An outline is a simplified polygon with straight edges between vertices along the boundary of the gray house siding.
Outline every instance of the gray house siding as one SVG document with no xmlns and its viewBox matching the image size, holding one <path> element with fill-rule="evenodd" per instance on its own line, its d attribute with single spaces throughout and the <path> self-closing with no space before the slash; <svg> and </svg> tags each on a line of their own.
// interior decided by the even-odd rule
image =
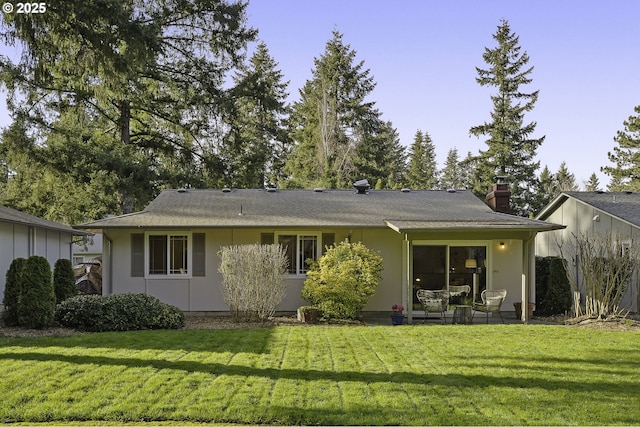
<svg viewBox="0 0 640 427">
<path fill-rule="evenodd" d="M 559 244 L 566 241 L 573 239 L 573 236 L 585 235 L 593 237 L 610 235 L 619 236 L 625 240 L 630 240 L 633 245 L 640 245 L 640 227 L 626 220 L 620 218 L 604 210 L 598 208 L 578 198 L 583 196 L 579 193 L 568 193 L 565 199 L 559 198 L 557 203 L 541 215 L 540 219 L 554 223 L 566 225 L 566 229 L 537 234 L 536 243 L 536 256 L 560 256 Z M 637 313 L 640 304 L 639 283 L 635 280 L 622 302 L 623 306 Z M 602 197 L 613 198 L 613 195 L 605 193 Z M 618 194 L 618 201 L 623 202 L 622 196 Z"/>
</svg>

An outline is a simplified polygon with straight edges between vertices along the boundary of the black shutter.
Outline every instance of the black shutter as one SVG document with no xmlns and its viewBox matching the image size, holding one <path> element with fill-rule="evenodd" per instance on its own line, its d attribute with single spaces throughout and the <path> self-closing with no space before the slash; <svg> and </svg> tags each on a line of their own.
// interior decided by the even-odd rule
<svg viewBox="0 0 640 427">
<path fill-rule="evenodd" d="M 193 233 L 192 236 L 192 240 L 193 254 L 192 258 L 193 264 L 193 269 L 192 276 L 197 277 L 202 277 L 206 276 L 206 238 L 204 233 Z"/>
<path fill-rule="evenodd" d="M 131 235 L 131 277 L 144 277 L 144 268 L 145 264 L 144 259 L 144 233 L 135 233 Z"/>
</svg>

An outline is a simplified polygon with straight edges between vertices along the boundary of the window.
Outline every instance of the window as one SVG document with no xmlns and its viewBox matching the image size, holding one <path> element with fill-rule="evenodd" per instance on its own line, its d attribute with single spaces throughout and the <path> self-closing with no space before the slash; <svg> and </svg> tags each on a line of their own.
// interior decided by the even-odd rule
<svg viewBox="0 0 640 427">
<path fill-rule="evenodd" d="M 146 255 L 147 267 L 146 271 L 149 276 L 186 276 L 190 275 L 191 253 L 189 249 L 191 237 L 190 233 L 162 234 L 154 234 L 147 234 L 147 251 Z"/>
<path fill-rule="evenodd" d="M 278 244 L 282 245 L 285 250 L 289 265 L 288 268 L 289 274 L 298 275 L 306 274 L 309 268 L 306 259 L 317 260 L 321 252 L 320 240 L 321 242 L 320 234 L 305 233 L 303 234 L 276 234 Z"/>
</svg>

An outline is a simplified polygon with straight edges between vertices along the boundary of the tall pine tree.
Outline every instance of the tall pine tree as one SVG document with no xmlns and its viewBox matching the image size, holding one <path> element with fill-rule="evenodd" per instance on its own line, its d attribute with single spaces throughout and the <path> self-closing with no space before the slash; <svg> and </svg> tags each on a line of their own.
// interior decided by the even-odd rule
<svg viewBox="0 0 640 427">
<path fill-rule="evenodd" d="M 450 149 L 441 172 L 440 183 L 440 189 L 463 189 L 469 187 L 469 178 L 467 169 L 462 164 L 459 159 L 457 147 Z"/>
<path fill-rule="evenodd" d="M 355 180 L 363 178 L 372 179 L 374 183 L 378 177 L 363 175 L 379 168 L 375 164 L 383 158 L 384 148 L 377 145 L 392 145 L 394 136 L 382 120 L 373 102 L 367 100 L 375 85 L 369 69 L 364 69 L 364 61 L 356 62 L 356 51 L 343 42 L 343 35 L 334 30 L 332 39 L 327 42 L 324 53 L 314 60 L 315 67 L 312 71 L 312 77 L 299 92 L 301 98 L 294 103 L 291 121 L 294 146 L 285 167 L 291 178 L 286 186 L 303 187 L 347 188 Z"/>
<path fill-rule="evenodd" d="M 409 164 L 406 176 L 406 182 L 408 186 L 413 189 L 425 189 L 430 190 L 438 188 L 439 179 L 435 154 L 435 147 L 428 132 L 423 132 L 417 129 L 409 154 Z"/>
<path fill-rule="evenodd" d="M 619 145 L 613 148 L 613 152 L 608 152 L 608 159 L 615 165 L 602 167 L 601 170 L 612 178 L 608 188 L 612 191 L 640 191 L 640 104 L 634 108 L 636 114 L 630 116 L 624 123 L 624 130 L 618 131 L 613 140 Z"/>
<path fill-rule="evenodd" d="M 289 108 L 286 102 L 288 83 L 283 81 L 283 74 L 277 67 L 277 63 L 270 55 L 266 44 L 262 42 L 257 47 L 250 59 L 248 66 L 237 72 L 234 78 L 235 86 L 232 92 L 233 107 L 229 119 L 230 127 L 220 151 L 224 166 L 224 176 L 222 185 L 230 187 L 247 188 L 261 188 L 266 184 L 276 184 L 283 176 L 283 164 L 290 147 L 287 124 Z"/>
<path fill-rule="evenodd" d="M 130 212 L 145 205 L 158 190 L 177 183 L 203 185 L 202 177 L 217 174 L 221 163 L 213 141 L 222 133 L 224 112 L 229 105 L 228 91 L 224 88 L 230 72 L 241 63 L 247 43 L 254 39 L 256 31 L 246 28 L 246 3 L 223 0 L 183 1 L 137 0 L 122 2 L 110 2 L 49 0 L 44 14 L 5 14 L 2 38 L 9 44 L 19 43 L 24 47 L 20 61 L 15 64 L 6 57 L 0 58 L 0 76 L 10 95 L 8 106 L 15 119 L 23 119 L 39 138 L 38 144 L 47 145 L 49 135 L 61 135 L 72 148 L 48 147 L 58 159 L 65 155 L 54 149 L 71 150 L 76 153 L 94 151 L 94 145 L 111 146 L 112 155 L 95 157 L 92 173 L 103 171 L 116 177 L 113 195 L 118 201 L 120 213 Z M 101 129 L 102 133 L 68 134 L 74 112 L 78 112 L 78 121 L 88 119 L 95 122 L 90 129 Z M 68 168 L 58 170 L 64 174 L 74 173 Z"/>
<path fill-rule="evenodd" d="M 508 22 L 504 19 L 493 36 L 498 45 L 494 49 L 485 48 L 483 58 L 489 69 L 476 68 L 478 75 L 476 81 L 482 86 L 491 86 L 497 88 L 497 93 L 491 96 L 493 107 L 490 121 L 470 128 L 470 134 L 477 137 L 486 136 L 487 150 L 479 152 L 473 190 L 483 200 L 489 186 L 494 183 L 496 176 L 505 176 L 509 178 L 512 196 L 511 203 L 513 213 L 526 216 L 530 213 L 534 190 L 536 186 L 536 171 L 541 163 L 534 161 L 537 148 L 543 143 L 544 137 L 532 138 L 537 122 L 524 123 L 525 113 L 532 110 L 538 98 L 539 91 L 523 92 L 521 88 L 532 82 L 530 76 L 534 67 L 526 68 L 530 58 L 526 52 L 521 52 L 518 36 L 511 32 Z"/>
</svg>

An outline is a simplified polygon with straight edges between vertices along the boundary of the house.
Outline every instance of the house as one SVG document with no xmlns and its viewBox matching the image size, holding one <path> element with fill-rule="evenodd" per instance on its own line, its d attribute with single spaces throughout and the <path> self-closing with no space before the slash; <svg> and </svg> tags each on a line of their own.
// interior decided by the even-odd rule
<svg viewBox="0 0 640 427">
<path fill-rule="evenodd" d="M 56 261 L 61 258 L 72 260 L 72 245 L 76 236 L 88 236 L 92 233 L 80 231 L 66 225 L 42 219 L 4 206 L 0 206 L 0 254 L 0 295 L 4 295 L 6 274 L 13 260 L 20 257 L 27 258 L 33 255 L 37 255 L 45 257 L 53 267 Z"/>
<path fill-rule="evenodd" d="M 575 235 L 585 234 L 590 237 L 604 236 L 608 234 L 619 236 L 630 245 L 637 245 L 640 241 L 640 193 L 634 192 L 612 192 L 597 191 L 593 192 L 564 192 L 555 197 L 535 218 L 565 225 L 566 228 L 538 235 L 536 239 L 536 255 L 541 256 L 559 256 L 559 244 Z M 640 302 L 639 284 L 634 282 L 623 300 L 621 305 L 637 313 Z"/>
<path fill-rule="evenodd" d="M 392 303 L 400 303 L 407 307 L 409 322 L 419 313 L 415 293 L 418 288 L 441 289 L 453 284 L 471 283 L 476 299 L 484 288 L 508 289 L 507 304 L 532 298 L 534 269 L 534 240 L 537 233 L 557 229 L 558 225 L 494 211 L 467 190 L 434 191 L 384 190 L 369 191 L 366 184 L 356 190 L 277 190 L 273 189 L 165 190 L 142 211 L 83 224 L 77 227 L 101 232 L 103 237 L 103 293 L 145 292 L 189 312 L 228 312 L 221 292 L 218 253 L 222 246 L 256 243 L 279 243 L 286 247 L 289 260 L 288 292 L 278 311 L 292 311 L 305 304 L 300 295 L 307 268 L 306 259 L 318 259 L 327 245 L 345 240 L 360 241 L 383 257 L 384 268 L 381 284 L 364 311 L 390 311 Z M 508 206 L 508 192 L 494 185 L 489 202 L 496 208 Z"/>
<path fill-rule="evenodd" d="M 99 233 L 81 240 L 74 242 L 72 249 L 73 258 L 72 260 L 74 266 L 80 264 L 89 262 L 102 256 L 102 235 Z"/>
</svg>

